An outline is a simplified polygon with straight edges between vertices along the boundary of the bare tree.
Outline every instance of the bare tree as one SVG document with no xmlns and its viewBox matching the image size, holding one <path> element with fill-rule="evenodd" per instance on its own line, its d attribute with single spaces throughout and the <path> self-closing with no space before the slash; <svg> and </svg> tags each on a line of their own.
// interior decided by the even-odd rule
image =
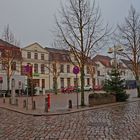
<svg viewBox="0 0 140 140">
<path fill-rule="evenodd" d="M 8 23 L 8 25 L 4 27 L 4 31 L 2 37 L 3 40 L 11 44 L 16 46 L 20 46 L 20 42 L 16 40 L 14 35 L 11 31 L 9 25 Z"/>
<path fill-rule="evenodd" d="M 124 49 L 122 53 L 119 55 L 121 55 L 129 60 L 131 64 L 131 67 L 129 64 L 129 67 L 132 71 L 135 77 L 137 85 L 138 97 L 140 97 L 140 80 L 139 76 L 140 72 L 140 40 L 140 16 L 136 11 L 132 5 L 131 7 L 128 15 L 125 19 L 124 23 L 122 25 L 118 25 L 118 36 L 117 34 L 116 38 L 119 43 L 123 48 Z"/>
<path fill-rule="evenodd" d="M 60 19 L 56 18 L 56 23 L 58 28 L 58 32 L 57 37 L 61 40 L 63 45 L 72 53 L 77 60 L 78 66 L 80 67 L 81 79 L 81 105 L 83 106 L 85 105 L 84 100 L 84 75 L 85 75 L 84 71 L 84 67 L 86 63 L 88 57 L 90 57 L 93 52 L 97 49 L 98 49 L 103 45 L 107 38 L 109 34 L 109 32 L 108 25 L 103 26 L 103 24 L 99 7 L 96 7 L 95 0 L 92 5 L 92 7 L 89 1 L 90 0 L 68 0 L 65 5 L 66 6 L 62 5 L 60 13 L 61 16 Z"/>
<path fill-rule="evenodd" d="M 1 40 L 3 45 L 3 47 L 1 49 L 1 57 L 2 71 L 3 69 L 6 73 L 7 79 L 7 91 L 9 94 L 10 86 L 10 80 L 12 76 L 13 76 L 15 71 L 17 70 L 16 68 L 16 64 L 17 60 L 21 63 L 22 60 L 20 48 L 16 47 L 17 43 L 19 46 L 19 43 L 15 40 L 14 35 L 10 30 L 9 25 L 8 25 L 4 28 L 4 32 L 2 38 L 4 40 Z"/>
</svg>

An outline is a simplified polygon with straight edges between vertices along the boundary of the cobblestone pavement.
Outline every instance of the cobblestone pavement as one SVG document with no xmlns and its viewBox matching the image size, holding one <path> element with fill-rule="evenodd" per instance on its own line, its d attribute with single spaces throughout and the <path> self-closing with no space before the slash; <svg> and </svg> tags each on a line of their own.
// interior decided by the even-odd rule
<svg viewBox="0 0 140 140">
<path fill-rule="evenodd" d="M 40 116 L 36 117 L 22 114 L 10 111 L 4 109 L 0 109 L 0 140 L 140 140 L 140 101 L 136 101 L 138 102 L 133 102 L 117 106 L 113 106 L 92 110 L 69 114 L 65 115 L 49 116 Z"/>
</svg>

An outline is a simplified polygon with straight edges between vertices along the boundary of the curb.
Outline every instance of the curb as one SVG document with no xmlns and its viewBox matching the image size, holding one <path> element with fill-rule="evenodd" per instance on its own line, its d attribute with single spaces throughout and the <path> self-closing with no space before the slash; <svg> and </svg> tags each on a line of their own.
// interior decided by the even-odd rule
<svg viewBox="0 0 140 140">
<path fill-rule="evenodd" d="M 69 109 L 64 112 L 49 112 L 39 113 L 41 114 L 37 113 L 30 113 L 25 111 L 15 110 L 17 109 L 1 106 L 0 107 L 0 108 L 4 109 L 18 113 L 26 115 L 35 116 L 35 117 L 42 116 L 53 116 L 64 115 L 76 113 L 86 111 L 92 110 L 97 109 L 95 110 L 108 107 L 113 106 L 111 107 L 121 106 L 125 104 L 127 104 L 135 102 L 140 101 L 140 99 L 137 99 L 132 101 L 130 100 L 131 101 L 121 102 L 108 104 L 100 105 L 94 107 L 90 107 L 82 108 L 74 110 Z"/>
</svg>

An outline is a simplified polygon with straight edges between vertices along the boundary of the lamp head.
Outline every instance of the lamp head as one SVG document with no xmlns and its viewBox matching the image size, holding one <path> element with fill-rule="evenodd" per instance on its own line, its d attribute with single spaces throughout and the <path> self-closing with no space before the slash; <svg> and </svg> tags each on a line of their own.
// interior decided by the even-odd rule
<svg viewBox="0 0 140 140">
<path fill-rule="evenodd" d="M 109 48 L 108 53 L 113 53 L 113 49 L 111 48 Z"/>
<path fill-rule="evenodd" d="M 119 45 L 117 51 L 123 51 L 123 48 L 120 46 Z"/>
</svg>

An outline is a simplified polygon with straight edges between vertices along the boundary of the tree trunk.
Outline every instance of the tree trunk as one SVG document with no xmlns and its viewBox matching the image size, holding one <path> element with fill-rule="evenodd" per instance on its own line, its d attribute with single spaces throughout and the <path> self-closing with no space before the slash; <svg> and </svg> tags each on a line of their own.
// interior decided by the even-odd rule
<svg viewBox="0 0 140 140">
<path fill-rule="evenodd" d="M 137 86 L 138 97 L 140 97 L 140 86 Z"/>
<path fill-rule="evenodd" d="M 85 106 L 84 97 L 84 65 L 82 63 L 81 72 L 81 106 Z"/>
<path fill-rule="evenodd" d="M 94 90 L 95 81 L 92 75 L 92 87 Z"/>
<path fill-rule="evenodd" d="M 57 96 L 58 93 L 57 84 L 57 78 L 55 76 L 54 81 L 54 92 Z"/>
<path fill-rule="evenodd" d="M 10 95 L 10 79 L 8 75 L 7 76 L 7 94 Z"/>
<path fill-rule="evenodd" d="M 136 76 L 136 83 L 137 89 L 138 97 L 140 97 L 140 83 L 139 76 Z"/>
</svg>

